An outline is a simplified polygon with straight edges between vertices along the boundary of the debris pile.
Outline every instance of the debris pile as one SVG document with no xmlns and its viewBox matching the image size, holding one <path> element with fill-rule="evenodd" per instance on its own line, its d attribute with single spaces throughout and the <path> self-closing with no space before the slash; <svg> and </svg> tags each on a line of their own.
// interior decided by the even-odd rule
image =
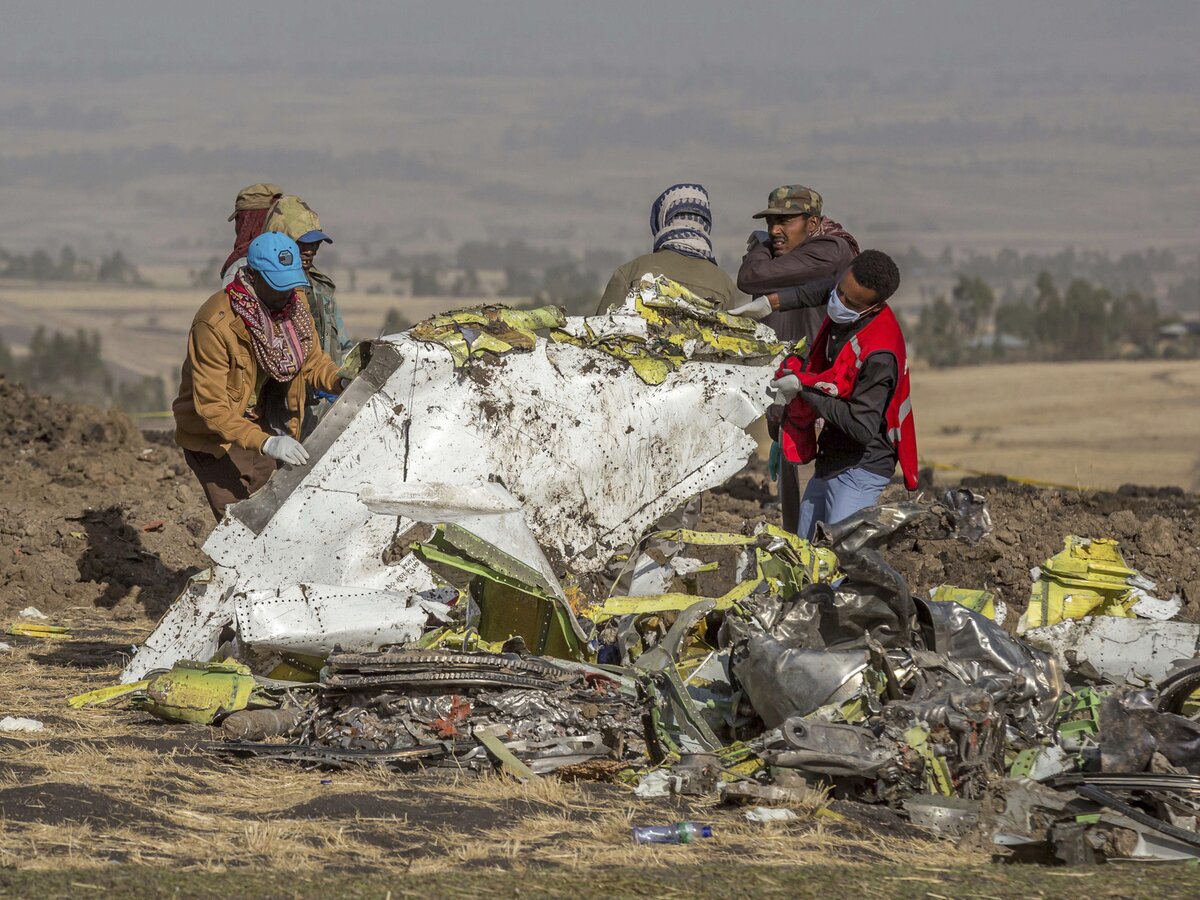
<svg viewBox="0 0 1200 900">
<path fill-rule="evenodd" d="M 743 534 L 662 527 L 670 513 L 737 474 L 754 445 L 744 429 L 763 414 L 778 346 L 768 330 L 716 313 L 671 284 L 649 279 L 618 310 L 583 319 L 491 308 L 450 313 L 359 350 L 360 373 L 308 440 L 309 466 L 279 471 L 263 491 L 232 508 L 204 546 L 214 566 L 194 577 L 122 674 L 125 684 L 73 699 L 77 705 L 132 703 L 163 717 L 222 725 L 226 738 L 214 751 L 329 766 L 361 762 L 501 770 L 520 780 L 584 771 L 624 780 L 645 796 L 688 793 L 762 805 L 807 791 L 902 808 L 916 824 L 952 838 L 981 831 L 1002 851 L 1033 860 L 1200 857 L 1199 626 L 1188 623 L 1180 584 L 1139 568 L 1103 530 L 1088 539 L 1062 532 L 1024 572 L 1023 595 L 963 570 L 930 584 L 906 578 L 906 563 L 921 546 L 937 546 L 942 575 L 960 558 L 985 559 L 1011 529 L 985 493 L 962 488 L 934 501 L 884 503 L 819 532 L 812 544 L 764 523 Z"/>
</svg>

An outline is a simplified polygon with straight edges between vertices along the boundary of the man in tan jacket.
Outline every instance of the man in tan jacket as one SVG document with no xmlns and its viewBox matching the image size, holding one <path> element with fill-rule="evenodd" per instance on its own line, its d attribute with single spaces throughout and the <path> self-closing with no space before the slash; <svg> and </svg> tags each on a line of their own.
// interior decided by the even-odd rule
<svg viewBox="0 0 1200 900">
<path fill-rule="evenodd" d="M 264 485 L 279 463 L 304 466 L 309 456 L 300 442 L 307 386 L 338 394 L 343 387 L 336 365 L 318 341 L 305 293 L 309 285 L 303 271 L 298 245 L 286 235 L 272 232 L 261 235 L 250 244 L 246 263 L 223 290 L 210 297 L 195 316 L 189 333 L 187 356 L 182 367 L 180 393 L 173 405 L 177 443 L 184 449 L 186 462 L 196 475 L 218 521 L 227 506 L 249 496 Z"/>
</svg>

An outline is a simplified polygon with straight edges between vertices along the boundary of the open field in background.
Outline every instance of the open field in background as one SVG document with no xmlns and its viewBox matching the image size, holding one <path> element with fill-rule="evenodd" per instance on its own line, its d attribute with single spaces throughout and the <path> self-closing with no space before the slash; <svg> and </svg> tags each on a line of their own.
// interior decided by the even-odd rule
<svg viewBox="0 0 1200 900">
<path fill-rule="evenodd" d="M 101 73 L 70 80 L 13 78 L 0 82 L 0 106 L 66 107 L 57 127 L 8 127 L 0 163 L 14 174 L 0 183 L 0 203 L 23 214 L 0 221 L 0 245 L 16 251 L 68 243 L 87 257 L 121 248 L 137 264 L 198 265 L 226 249 L 234 234 L 226 219 L 239 186 L 266 179 L 302 196 L 318 210 L 345 264 L 387 251 L 449 250 L 466 239 L 513 237 L 580 250 L 597 246 L 641 253 L 649 239 L 645 215 L 655 195 L 673 181 L 699 179 L 712 193 L 718 256 L 726 267 L 736 262 L 768 192 L 778 184 L 802 181 L 824 194 L 827 213 L 847 225 L 864 245 L 898 250 L 912 244 L 935 254 L 948 242 L 961 249 L 1080 247 L 1118 251 L 1161 245 L 1194 250 L 1198 218 L 1195 123 L 1179 112 L 1194 108 L 1193 81 L 1182 74 L 1145 77 L 1145 61 L 1127 50 L 1121 67 L 1107 53 L 1088 57 L 1095 75 L 1063 73 L 1063 44 L 1047 52 L 1013 45 L 997 60 L 947 60 L 948 45 L 883 64 L 869 51 L 850 64 L 838 39 L 812 51 L 839 55 L 833 71 L 816 71 L 812 53 L 770 64 L 770 79 L 751 56 L 673 58 L 666 73 L 643 65 L 553 63 L 542 59 L 491 61 L 455 67 L 406 65 L 407 57 L 371 59 L 364 71 L 321 72 L 322 60 L 222 63 Z M 1164 28 L 1156 43 L 1185 38 Z M 136 112 L 113 100 L 137 96 Z M 255 128 L 230 130 L 230 122 L 255 122 Z M 571 41 L 571 56 L 594 52 Z"/>
<path fill-rule="evenodd" d="M 1075 486 L 1114 489 L 1125 483 L 1180 486 L 1191 491 L 1200 490 L 1200 360 L 1001 365 L 914 371 L 912 389 L 922 460 Z"/>
<path fill-rule="evenodd" d="M 185 350 L 187 333 L 196 310 L 217 287 L 105 287 L 87 284 L 46 286 L 29 284 L 6 285 L 0 281 L 0 334 L 11 346 L 22 347 L 40 324 L 49 334 L 56 330 L 71 334 L 80 328 L 99 332 L 106 360 L 125 373 L 165 377 L 170 392 L 178 385 L 179 369 Z M 351 335 L 361 339 L 377 337 L 389 308 L 397 307 L 414 322 L 445 309 L 471 305 L 479 300 L 439 297 L 399 297 L 392 293 L 338 291 L 338 302 Z"/>
<path fill-rule="evenodd" d="M 916 368 L 912 374 L 921 456 L 926 461 L 1077 486 L 1114 489 L 1125 483 L 1177 485 L 1189 490 L 1200 490 L 1200 361 L 1155 361 L 1015 364 L 941 369 Z M 163 376 L 173 397 L 190 321 L 211 288 L 110 288 L 87 285 L 47 286 L 0 283 L 0 334 L 12 345 L 23 345 L 39 324 L 50 330 L 96 329 L 101 335 L 105 358 L 122 372 Z M 339 293 L 339 302 L 350 333 L 361 338 L 376 337 L 389 308 L 396 307 L 413 322 L 446 309 L 472 305 L 471 298 L 408 297 L 362 291 Z M 360 287 L 382 284 L 383 272 L 359 276 Z"/>
</svg>

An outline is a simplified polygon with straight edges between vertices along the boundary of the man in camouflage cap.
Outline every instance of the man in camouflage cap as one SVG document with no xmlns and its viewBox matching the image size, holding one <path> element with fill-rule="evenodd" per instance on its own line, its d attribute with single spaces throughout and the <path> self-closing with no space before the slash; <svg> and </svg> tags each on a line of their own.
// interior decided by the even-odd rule
<svg viewBox="0 0 1200 900">
<path fill-rule="evenodd" d="M 245 262 L 248 247 L 252 240 L 262 233 L 264 223 L 270 210 L 278 199 L 283 196 L 281 187 L 271 183 L 257 183 L 243 188 L 238 193 L 235 200 L 235 208 L 227 220 L 235 223 L 235 244 L 232 251 L 221 268 L 222 283 L 226 286 L 231 282 L 235 273 Z"/>
<path fill-rule="evenodd" d="M 790 216 L 799 215 L 820 217 L 822 209 L 822 199 L 820 194 L 814 190 L 801 185 L 784 185 L 772 191 L 768 198 L 768 206 L 763 210 L 755 214 L 752 218 L 766 218 L 770 216 Z"/>
<path fill-rule="evenodd" d="M 847 268 L 859 251 L 857 241 L 839 224 L 823 215 L 823 200 L 818 192 L 804 185 L 784 185 L 770 192 L 766 208 L 754 214 L 754 218 L 766 220 L 767 230 L 752 232 L 737 278 L 738 288 L 755 299 L 732 312 L 761 319 L 775 330 L 781 339 L 791 342 L 805 337 L 811 345 L 824 318 L 824 309 L 796 308 L 795 299 L 799 289 L 813 282 L 835 277 Z M 784 528 L 795 532 L 799 519 L 801 476 L 797 466 L 785 461 L 780 464 L 779 492 Z M 777 421 L 772 429 L 772 437 L 776 437 Z"/>
<path fill-rule="evenodd" d="M 769 311 L 765 302 L 759 302 L 755 310 L 764 314 L 779 310 L 779 299 L 773 295 L 781 289 L 796 288 L 816 279 L 829 277 L 843 270 L 858 252 L 857 242 L 840 224 L 822 214 L 822 196 L 817 191 L 802 185 L 785 185 L 771 191 L 766 208 L 754 214 L 754 218 L 766 219 L 767 230 L 752 233 L 738 275 L 738 288 L 747 294 L 763 296 L 770 305 Z M 807 333 L 808 328 L 794 336 L 785 332 L 795 329 L 796 322 L 775 320 L 780 336 L 792 341 Z M 818 320 L 810 324 L 820 326 Z"/>
<path fill-rule="evenodd" d="M 302 264 L 311 286 L 308 293 L 309 306 L 321 347 L 339 365 L 356 343 L 349 338 L 336 301 L 334 282 L 314 265 L 315 256 L 323 242 L 332 244 L 332 239 L 322 229 L 319 216 L 307 203 L 297 196 L 285 195 L 277 200 L 266 219 L 263 231 L 284 233 L 297 242 Z M 315 393 L 310 392 L 305 412 L 305 434 L 310 433 L 327 406 Z"/>
</svg>

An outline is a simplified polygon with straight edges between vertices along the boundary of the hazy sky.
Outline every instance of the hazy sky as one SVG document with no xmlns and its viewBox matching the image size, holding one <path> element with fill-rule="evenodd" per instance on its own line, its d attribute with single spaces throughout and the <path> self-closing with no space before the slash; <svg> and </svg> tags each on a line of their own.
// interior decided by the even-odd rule
<svg viewBox="0 0 1200 900">
<path fill-rule="evenodd" d="M 358 246 L 446 243 L 483 235 L 634 247 L 645 240 L 645 211 L 655 192 L 675 180 L 703 179 L 718 203 L 717 241 L 726 259 L 743 244 L 751 212 L 775 184 L 803 180 L 825 192 L 830 209 L 870 241 L 940 243 L 1141 246 L 1178 241 L 1200 229 L 1200 1 L 1008 0 L 917 0 L 913 2 L 751 2 L 698 0 L 445 2 L 62 2 L 5 0 L 0 34 L 0 205 L 23 213 L 0 221 L 0 246 L 17 248 L 70 241 L 84 249 L 129 244 L 138 258 L 209 258 L 229 239 L 224 213 L 241 184 L 268 178 L 307 198 Z"/>
<path fill-rule="evenodd" d="M 314 66 L 321 69 L 398 68 L 429 64 L 508 72 L 584 64 L 639 66 L 662 70 L 738 64 L 761 66 L 765 78 L 778 66 L 810 70 L 824 66 L 852 66 L 883 74 L 892 66 L 967 65 L 1017 73 L 1032 65 L 1040 72 L 1138 70 L 1150 73 L 1193 67 L 1200 7 L 1194 0 L 1054 0 L 898 0 L 894 2 L 739 2 L 735 0 L 609 0 L 587 3 L 552 0 L 493 2 L 319 2 L 311 0 L 181 3 L 75 0 L 6 0 L 0 54 L 7 71 L 26 67 L 84 73 L 119 65 L 246 62 L 272 67 Z"/>
</svg>

